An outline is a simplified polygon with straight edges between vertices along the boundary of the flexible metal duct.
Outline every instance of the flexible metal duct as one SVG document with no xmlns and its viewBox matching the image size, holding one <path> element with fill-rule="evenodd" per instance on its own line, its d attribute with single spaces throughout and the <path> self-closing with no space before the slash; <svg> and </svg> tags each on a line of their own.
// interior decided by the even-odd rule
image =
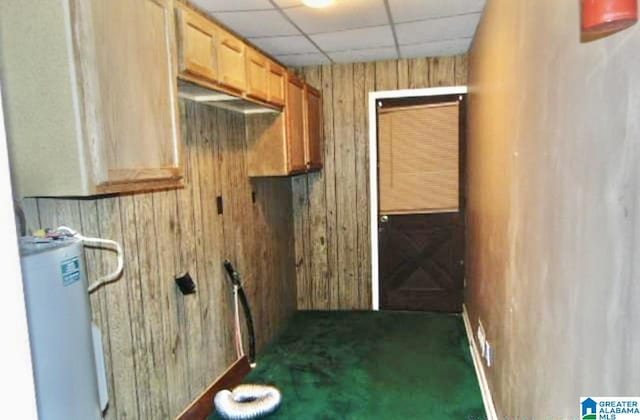
<svg viewBox="0 0 640 420">
<path fill-rule="evenodd" d="M 281 403 L 281 392 L 276 388 L 271 386 L 263 385 L 244 384 L 238 386 L 231 391 L 227 390 L 222 390 L 217 393 L 214 399 L 214 405 L 220 417 L 229 420 L 244 420 L 257 419 L 274 413 L 279 407 Z"/>
</svg>

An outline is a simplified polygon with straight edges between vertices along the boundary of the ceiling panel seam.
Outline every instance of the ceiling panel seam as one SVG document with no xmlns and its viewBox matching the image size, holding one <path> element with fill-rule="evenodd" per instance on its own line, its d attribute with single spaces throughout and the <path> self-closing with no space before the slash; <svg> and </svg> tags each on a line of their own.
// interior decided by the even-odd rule
<svg viewBox="0 0 640 420">
<path fill-rule="evenodd" d="M 387 15 L 389 23 L 392 33 L 398 59 L 402 58 L 398 41 L 398 38 L 396 32 L 395 23 L 394 23 L 390 7 L 388 0 L 383 0 Z"/>
<path fill-rule="evenodd" d="M 465 37 L 446 38 L 434 40 L 429 40 L 417 42 L 413 42 L 400 44 L 401 48 L 403 46 L 413 46 L 427 44 L 439 43 L 455 41 L 469 40 L 473 39 L 473 36 L 463 36 Z"/>
<path fill-rule="evenodd" d="M 340 29 L 329 31 L 309 32 L 308 34 L 309 36 L 322 35 L 328 34 L 345 32 L 364 29 L 370 29 L 391 26 L 387 24 L 377 24 L 375 25 L 369 25 L 353 27 L 353 28 Z"/>
<path fill-rule="evenodd" d="M 450 18 L 469 16 L 476 15 L 481 15 L 482 11 L 476 12 L 468 12 L 456 14 L 431 17 L 412 20 L 401 21 L 393 22 L 396 24 L 404 24 L 415 23 L 426 22 L 436 20 L 442 20 Z"/>
<path fill-rule="evenodd" d="M 285 11 L 276 4 L 274 0 L 269 0 L 269 1 L 279 13 L 297 29 L 300 33 L 303 36 L 321 53 L 328 59 L 331 64 L 333 61 L 329 55 L 316 44 L 310 36 L 306 33 L 289 17 Z"/>
<path fill-rule="evenodd" d="M 257 9 L 237 9 L 217 10 L 215 9 L 211 10 L 207 10 L 209 13 L 220 14 L 238 13 L 255 12 L 273 11 L 276 9 L 270 8 L 259 8 Z"/>
</svg>

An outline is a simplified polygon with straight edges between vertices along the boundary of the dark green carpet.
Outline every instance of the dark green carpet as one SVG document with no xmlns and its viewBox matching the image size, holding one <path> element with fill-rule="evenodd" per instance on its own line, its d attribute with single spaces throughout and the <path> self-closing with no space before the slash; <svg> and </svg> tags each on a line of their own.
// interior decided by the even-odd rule
<svg viewBox="0 0 640 420">
<path fill-rule="evenodd" d="M 481 396 L 469 350 L 463 322 L 460 316 L 427 313 L 371 312 L 297 312 L 284 332 L 258 357 L 258 365 L 246 379 L 245 383 L 263 383 L 276 385 L 283 393 L 283 405 L 270 419 L 415 419 L 456 420 L 485 419 Z M 212 414 L 209 419 L 216 419 L 218 415 Z"/>
</svg>

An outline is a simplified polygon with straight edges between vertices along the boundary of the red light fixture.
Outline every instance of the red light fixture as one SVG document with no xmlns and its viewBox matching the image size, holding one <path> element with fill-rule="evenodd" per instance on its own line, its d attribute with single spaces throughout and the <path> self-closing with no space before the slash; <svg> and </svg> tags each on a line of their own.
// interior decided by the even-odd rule
<svg viewBox="0 0 640 420">
<path fill-rule="evenodd" d="M 582 0 L 582 29 L 583 33 L 596 34 L 601 34 L 618 31 L 626 28 L 636 23 L 638 19 L 637 10 L 637 0 Z"/>
</svg>

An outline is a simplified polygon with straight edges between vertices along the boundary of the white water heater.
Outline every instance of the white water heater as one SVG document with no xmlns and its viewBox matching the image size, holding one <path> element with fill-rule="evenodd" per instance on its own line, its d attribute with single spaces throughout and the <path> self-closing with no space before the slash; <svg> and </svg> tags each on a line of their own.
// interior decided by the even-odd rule
<svg viewBox="0 0 640 420">
<path fill-rule="evenodd" d="M 39 420 L 87 420 L 100 419 L 107 404 L 106 379 L 100 331 L 92 325 L 82 239 L 67 238 L 46 241 L 25 237 L 20 242 L 21 262 L 33 365 Z"/>
</svg>

